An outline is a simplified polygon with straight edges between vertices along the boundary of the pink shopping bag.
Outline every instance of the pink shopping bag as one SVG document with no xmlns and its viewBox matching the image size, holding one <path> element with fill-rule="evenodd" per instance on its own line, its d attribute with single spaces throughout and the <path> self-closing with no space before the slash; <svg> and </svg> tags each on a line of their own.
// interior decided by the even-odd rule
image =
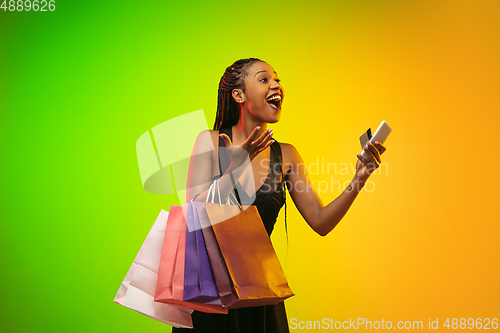
<svg viewBox="0 0 500 333">
<path fill-rule="evenodd" d="M 191 317 L 192 310 L 181 308 L 168 304 L 154 302 L 154 296 L 156 288 L 161 253 L 167 221 L 169 213 L 162 210 L 159 215 L 139 251 L 132 265 L 118 291 L 113 302 L 129 308 L 158 321 L 172 326 L 186 328 L 193 328 Z"/>
<path fill-rule="evenodd" d="M 187 302 L 183 300 L 184 290 L 185 247 L 187 226 L 186 221 L 188 205 L 184 207 L 171 205 L 162 250 L 156 290 L 155 295 L 155 301 L 174 305 L 198 311 L 213 313 L 227 313 L 227 310 L 222 308 L 220 302 L 220 298 L 210 303 L 203 303 Z"/>
</svg>

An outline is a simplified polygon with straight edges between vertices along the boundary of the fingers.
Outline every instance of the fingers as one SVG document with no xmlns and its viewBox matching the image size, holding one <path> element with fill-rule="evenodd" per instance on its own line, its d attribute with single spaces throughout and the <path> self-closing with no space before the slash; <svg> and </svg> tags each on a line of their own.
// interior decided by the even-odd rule
<svg viewBox="0 0 500 333">
<path fill-rule="evenodd" d="M 260 126 L 257 126 L 252 132 L 249 136 L 245 141 L 244 144 L 248 144 L 253 142 L 257 136 L 258 133 L 261 128 Z"/>
<path fill-rule="evenodd" d="M 258 132 L 262 129 L 258 125 L 247 138 L 244 142 L 237 146 L 237 147 L 245 150 L 252 159 L 258 154 L 268 148 L 276 140 L 272 140 L 273 133 L 272 129 L 265 131 L 257 138 Z M 226 142 L 230 139 L 224 137 L 224 139 Z"/>
<path fill-rule="evenodd" d="M 381 143 L 380 143 L 377 141 L 375 141 L 375 146 L 378 150 L 380 153 L 381 154 L 386 151 L 385 145 L 384 147 Z"/>
<path fill-rule="evenodd" d="M 381 163 L 380 153 L 378 149 L 370 142 L 368 142 L 368 146 L 363 149 L 371 156 L 371 160 L 374 162 L 378 162 L 376 163 L 379 164 Z"/>
<path fill-rule="evenodd" d="M 376 158 L 375 157 L 374 153 L 367 147 L 364 148 L 364 149 L 370 157 L 370 161 L 364 158 L 359 154 L 357 154 L 357 157 L 359 161 L 360 161 L 362 166 L 358 169 L 358 171 L 364 167 L 366 167 L 368 171 L 368 174 L 370 174 L 380 166 L 380 157 Z"/>
<path fill-rule="evenodd" d="M 267 130 L 269 131 L 264 132 L 257 140 L 253 142 L 251 147 L 249 147 L 250 153 L 253 157 L 260 153 L 269 147 L 269 146 L 276 141 L 271 139 L 273 133 L 272 130 Z"/>
<path fill-rule="evenodd" d="M 252 132 L 249 136 L 241 145 L 241 147 L 248 150 L 258 149 L 262 146 L 260 145 L 265 145 L 272 135 L 273 134 L 272 130 L 268 130 L 263 133 L 257 138 L 258 131 L 262 128 L 258 125 Z"/>
<path fill-rule="evenodd" d="M 258 153 L 262 152 L 263 151 L 273 144 L 276 141 L 274 140 L 269 140 L 263 147 L 259 148 Z"/>
<path fill-rule="evenodd" d="M 273 133 L 272 129 L 268 129 L 270 130 L 265 131 L 261 136 L 251 143 L 253 144 L 257 146 L 258 146 L 262 144 L 266 144 L 269 139 L 270 141 L 270 139 L 273 134 Z"/>
<path fill-rule="evenodd" d="M 380 155 L 387 149 L 383 145 L 376 141 L 375 141 L 373 145 L 370 141 L 365 148 L 364 146 L 364 150 L 368 155 L 370 159 L 365 159 L 359 154 L 357 154 L 358 159 L 361 163 L 358 171 L 365 167 L 366 167 L 369 175 L 379 167 L 381 163 Z"/>
<path fill-rule="evenodd" d="M 257 138 L 255 139 L 257 133 L 256 129 L 260 129 L 259 125 L 251 134 L 241 145 L 240 147 L 248 151 L 250 155 L 254 156 L 254 153 L 258 153 L 262 151 L 269 146 L 273 132 L 271 129 L 268 130 L 263 133 Z"/>
</svg>

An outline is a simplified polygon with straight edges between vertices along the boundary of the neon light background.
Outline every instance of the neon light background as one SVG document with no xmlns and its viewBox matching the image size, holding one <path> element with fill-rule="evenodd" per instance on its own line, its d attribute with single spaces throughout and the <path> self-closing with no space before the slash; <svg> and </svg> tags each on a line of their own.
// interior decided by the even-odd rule
<svg viewBox="0 0 500 333">
<path fill-rule="evenodd" d="M 242 57 L 258 57 L 275 66 L 286 92 L 281 122 L 271 125 L 278 140 L 294 144 L 306 162 L 354 163 L 360 149 L 358 138 L 369 126 L 374 130 L 383 119 L 393 127 L 383 159 L 388 165 L 388 173 L 373 176 L 375 192 L 361 194 L 343 221 L 325 238 L 315 235 L 288 201 L 289 250 L 287 259 L 283 210 L 272 238 L 295 296 L 286 302 L 288 317 L 303 320 L 366 318 L 370 320 L 422 320 L 426 326 L 429 318 L 499 318 L 500 300 L 498 189 L 498 128 L 500 124 L 499 79 L 500 4 L 496 1 L 384 1 L 375 1 L 171 2 L 104 1 L 56 2 L 56 12 L 0 12 L 0 141 L 1 221 L 2 284 L 1 310 L 4 331 L 137 332 L 168 332 L 166 326 L 112 303 L 113 297 L 159 211 L 178 201 L 175 196 L 149 194 L 142 189 L 135 153 L 135 140 L 148 129 L 175 116 L 203 108 L 211 128 L 215 113 L 217 84 L 226 66 Z M 336 189 L 320 194 L 325 204 L 340 194 Z M 312 181 L 330 180 L 332 175 L 311 174 Z M 353 176 L 336 173 L 333 178 L 342 182 Z"/>
</svg>

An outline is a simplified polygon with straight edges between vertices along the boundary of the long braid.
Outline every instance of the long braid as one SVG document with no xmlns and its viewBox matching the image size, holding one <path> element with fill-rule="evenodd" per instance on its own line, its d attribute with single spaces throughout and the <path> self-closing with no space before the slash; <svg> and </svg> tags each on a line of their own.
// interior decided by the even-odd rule
<svg viewBox="0 0 500 333">
<path fill-rule="evenodd" d="M 240 117 L 240 108 L 238 103 L 234 99 L 231 92 L 235 89 L 245 89 L 244 83 L 247 73 L 247 69 L 255 62 L 264 62 L 257 58 L 248 58 L 246 59 L 241 59 L 235 62 L 230 66 L 226 68 L 225 72 L 220 81 L 218 92 L 217 111 L 213 129 L 218 130 L 222 128 L 228 128 L 237 124 Z M 287 243 L 287 250 L 285 262 L 288 256 L 289 243 L 288 240 L 286 194 L 288 187 L 285 180 L 285 176 L 282 169 L 283 184 L 282 182 L 285 210 L 285 228 Z"/>
<path fill-rule="evenodd" d="M 255 58 L 248 58 L 246 59 L 242 59 L 237 61 L 230 66 L 226 68 L 225 72 L 220 81 L 218 90 L 217 113 L 213 129 L 218 130 L 222 128 L 227 128 L 236 125 L 239 120 L 240 114 L 240 108 L 238 103 L 234 99 L 231 92 L 235 89 L 245 89 L 244 85 L 248 67 L 258 61 L 262 62 L 262 60 Z"/>
</svg>

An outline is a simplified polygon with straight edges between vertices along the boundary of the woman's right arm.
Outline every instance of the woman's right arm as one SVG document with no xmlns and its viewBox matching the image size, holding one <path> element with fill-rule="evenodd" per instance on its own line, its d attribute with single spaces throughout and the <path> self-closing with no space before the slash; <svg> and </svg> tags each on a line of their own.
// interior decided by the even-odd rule
<svg viewBox="0 0 500 333">
<path fill-rule="evenodd" d="M 199 201 L 205 201 L 212 176 L 213 165 L 212 164 L 212 154 L 215 154 L 215 148 L 213 138 L 213 134 L 208 129 L 199 134 L 194 145 L 190 160 L 186 188 L 186 202 L 190 202 L 197 193 L 199 195 L 196 200 Z"/>
<path fill-rule="evenodd" d="M 191 156 L 188 174 L 186 193 L 187 203 L 198 194 L 196 201 L 202 202 L 206 200 L 214 169 L 219 170 L 218 164 L 213 166 L 213 161 L 218 159 L 212 157 L 217 156 L 218 138 L 218 131 L 207 131 L 200 132 L 197 138 Z M 222 136 L 228 148 L 227 150 L 230 158 L 230 165 L 228 169 L 219 180 L 220 194 L 222 200 L 226 199 L 238 180 L 249 165 L 256 155 L 269 147 L 272 142 L 271 138 L 272 134 L 267 131 L 257 138 L 260 127 L 256 127 L 250 135 L 241 145 L 233 146 L 229 138 L 224 133 Z"/>
</svg>

